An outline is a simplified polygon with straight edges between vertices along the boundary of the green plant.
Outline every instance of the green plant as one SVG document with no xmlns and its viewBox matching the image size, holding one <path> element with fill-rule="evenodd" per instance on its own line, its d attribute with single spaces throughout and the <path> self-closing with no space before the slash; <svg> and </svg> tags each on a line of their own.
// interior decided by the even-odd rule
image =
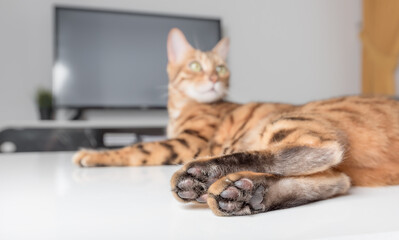
<svg viewBox="0 0 399 240">
<path fill-rule="evenodd" d="M 52 106 L 53 98 L 52 94 L 49 90 L 42 88 L 40 88 L 37 92 L 36 96 L 36 100 L 39 107 L 40 108 L 51 108 Z"/>
</svg>

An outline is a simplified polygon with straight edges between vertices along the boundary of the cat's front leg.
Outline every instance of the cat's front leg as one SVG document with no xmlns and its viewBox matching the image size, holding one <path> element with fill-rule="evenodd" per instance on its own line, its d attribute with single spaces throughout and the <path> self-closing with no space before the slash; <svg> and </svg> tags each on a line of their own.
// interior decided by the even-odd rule
<svg viewBox="0 0 399 240">
<path fill-rule="evenodd" d="M 199 139 L 186 134 L 178 138 L 170 139 L 164 141 L 156 142 L 141 143 L 119 149 L 113 150 L 96 151 L 94 150 L 82 150 L 76 153 L 73 157 L 73 162 L 78 165 L 84 167 L 109 166 L 142 166 L 165 165 L 173 165 L 186 163 L 203 154 L 208 154 L 207 143 L 200 139 Z"/>
<path fill-rule="evenodd" d="M 84 149 L 79 151 L 73 156 L 72 161 L 77 165 L 84 167 L 89 167 L 112 166 L 135 166 L 146 165 L 148 161 L 147 158 L 151 153 L 145 150 L 142 144 L 139 145 L 135 145 L 119 149 L 111 150 L 96 150 Z"/>
</svg>

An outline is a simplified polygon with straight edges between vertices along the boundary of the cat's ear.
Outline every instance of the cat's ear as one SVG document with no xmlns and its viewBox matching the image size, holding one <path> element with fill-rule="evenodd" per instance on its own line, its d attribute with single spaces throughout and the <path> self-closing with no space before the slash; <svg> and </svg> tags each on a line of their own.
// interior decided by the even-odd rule
<svg viewBox="0 0 399 240">
<path fill-rule="evenodd" d="M 222 38 L 212 50 L 212 51 L 216 53 L 220 56 L 225 60 L 227 59 L 227 57 L 229 49 L 230 42 L 228 38 L 224 37 L 226 38 Z"/>
<path fill-rule="evenodd" d="M 177 28 L 172 28 L 174 29 L 171 29 L 168 35 L 167 44 L 167 50 L 168 58 L 169 62 L 174 63 L 179 63 L 183 61 L 184 59 L 185 54 L 189 51 L 193 49 L 191 45 L 188 42 L 186 38 L 181 30 Z"/>
</svg>

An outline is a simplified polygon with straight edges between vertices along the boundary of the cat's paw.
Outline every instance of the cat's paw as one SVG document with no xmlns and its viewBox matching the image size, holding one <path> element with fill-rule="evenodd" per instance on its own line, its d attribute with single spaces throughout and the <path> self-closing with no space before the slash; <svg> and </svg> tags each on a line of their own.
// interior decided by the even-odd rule
<svg viewBox="0 0 399 240">
<path fill-rule="evenodd" d="M 230 174 L 220 179 L 210 186 L 208 193 L 207 203 L 212 210 L 216 215 L 223 216 L 244 215 L 248 215 L 266 211 L 266 207 L 264 200 L 266 197 L 270 184 L 264 177 L 259 177 L 259 174 L 250 172 L 241 172 Z"/>
<path fill-rule="evenodd" d="M 207 163 L 207 162 L 203 160 L 199 160 L 187 164 L 184 166 L 172 176 L 171 182 L 172 192 L 176 199 L 182 202 L 191 202 L 206 203 L 207 199 L 207 192 L 210 185 L 211 185 L 223 175 L 220 169 Z"/>
<path fill-rule="evenodd" d="M 74 154 L 72 158 L 72 162 L 82 167 L 88 167 L 105 166 L 104 161 L 105 156 L 104 153 L 92 150 L 81 150 Z"/>
</svg>

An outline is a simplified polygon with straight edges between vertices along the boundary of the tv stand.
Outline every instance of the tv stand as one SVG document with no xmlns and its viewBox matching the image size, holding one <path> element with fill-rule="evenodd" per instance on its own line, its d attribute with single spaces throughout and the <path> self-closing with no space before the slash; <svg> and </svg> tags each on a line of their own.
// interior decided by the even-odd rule
<svg viewBox="0 0 399 240">
<path fill-rule="evenodd" d="M 104 148 L 117 148 L 143 141 L 149 141 L 165 139 L 165 131 L 167 123 L 164 119 L 155 118 L 144 121 L 125 121 L 121 122 L 109 121 L 50 121 L 22 122 L 9 124 L 0 124 L 4 126 L 0 130 L 0 153 L 9 152 L 29 152 L 52 151 L 75 151 L 81 148 L 91 148 L 95 149 Z"/>
</svg>

